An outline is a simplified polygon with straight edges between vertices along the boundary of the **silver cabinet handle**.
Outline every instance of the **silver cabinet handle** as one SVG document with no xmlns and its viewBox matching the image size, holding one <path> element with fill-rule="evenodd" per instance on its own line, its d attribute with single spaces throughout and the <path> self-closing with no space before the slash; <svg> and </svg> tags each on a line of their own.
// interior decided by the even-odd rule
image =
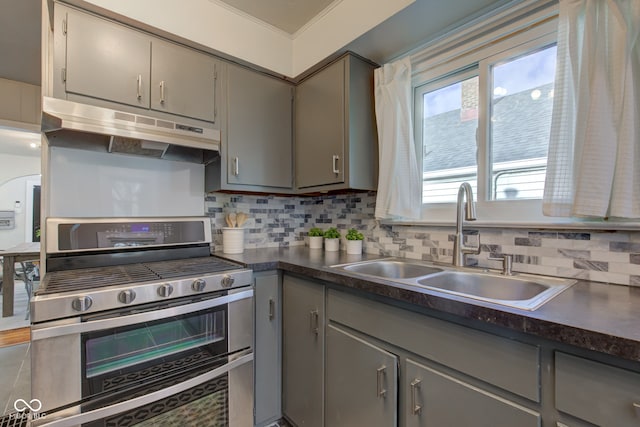
<svg viewBox="0 0 640 427">
<path fill-rule="evenodd" d="M 215 123 L 217 117 L 216 96 L 217 75 L 217 69 L 215 63 L 214 65 L 214 74 L 213 95 L 213 122 Z"/>
<path fill-rule="evenodd" d="M 233 174 L 236 176 L 240 175 L 239 174 L 239 157 L 234 157 L 233 160 Z"/>
<path fill-rule="evenodd" d="M 275 302 L 271 297 L 269 300 L 269 307 L 268 314 L 269 320 L 273 320 L 275 313 Z"/>
<path fill-rule="evenodd" d="M 160 85 L 160 103 L 163 104 L 165 103 L 165 82 L 163 81 L 161 81 L 159 87 Z"/>
<path fill-rule="evenodd" d="M 420 379 L 415 379 L 410 383 L 411 391 L 411 400 L 412 414 L 415 415 L 419 415 L 421 412 L 422 406 L 417 404 L 417 392 L 420 387 L 421 381 Z"/>
<path fill-rule="evenodd" d="M 310 328 L 311 332 L 318 336 L 319 332 L 319 313 L 317 309 L 310 311 Z"/>
<path fill-rule="evenodd" d="M 569 426 L 563 423 L 559 422 L 557 422 L 556 425 L 558 427 L 569 427 Z"/>
<path fill-rule="evenodd" d="M 633 405 L 635 412 L 637 418 L 640 418 L 640 403 L 635 403 L 634 401 Z"/>
<path fill-rule="evenodd" d="M 137 77 L 137 99 L 140 100 L 141 100 L 142 96 L 142 76 L 140 73 Z"/>
<path fill-rule="evenodd" d="M 337 155 L 333 155 L 332 158 L 332 163 L 333 173 L 338 174 L 340 173 L 339 167 L 339 163 L 340 157 Z"/>
<path fill-rule="evenodd" d="M 384 378 L 386 371 L 386 367 L 387 366 L 383 365 L 379 368 L 378 368 L 376 373 L 377 377 L 377 396 L 380 397 L 385 398 L 386 396 L 386 390 L 384 387 Z"/>
</svg>

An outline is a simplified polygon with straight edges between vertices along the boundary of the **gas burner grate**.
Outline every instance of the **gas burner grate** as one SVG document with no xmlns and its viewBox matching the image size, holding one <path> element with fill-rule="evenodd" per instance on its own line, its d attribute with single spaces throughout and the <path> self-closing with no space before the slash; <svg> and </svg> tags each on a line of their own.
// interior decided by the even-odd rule
<svg viewBox="0 0 640 427">
<path fill-rule="evenodd" d="M 235 263 L 212 257 L 200 257 L 166 261 L 81 269 L 58 271 L 46 274 L 40 288 L 35 295 L 42 295 L 99 288 L 103 287 L 129 285 L 152 281 L 210 274 L 243 268 Z"/>
<path fill-rule="evenodd" d="M 196 275 L 210 273 L 215 273 L 235 269 L 242 268 L 241 266 L 224 260 L 212 257 L 207 257 L 203 258 L 196 258 L 161 262 L 145 263 L 144 265 L 163 279 L 177 278 L 185 276 Z"/>
<path fill-rule="evenodd" d="M 0 427 L 26 427 L 27 425 L 28 414 L 25 412 L 21 413 L 11 413 L 0 417 Z"/>
</svg>

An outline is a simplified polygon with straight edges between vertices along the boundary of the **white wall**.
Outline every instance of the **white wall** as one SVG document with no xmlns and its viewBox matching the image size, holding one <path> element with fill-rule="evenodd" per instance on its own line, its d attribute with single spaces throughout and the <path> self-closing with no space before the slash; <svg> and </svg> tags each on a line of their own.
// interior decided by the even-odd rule
<svg viewBox="0 0 640 427">
<path fill-rule="evenodd" d="M 50 147 L 49 152 L 48 172 L 49 180 L 49 217 L 125 217 L 148 216 L 202 216 L 204 212 L 204 166 L 199 164 L 145 158 L 141 157 Z"/>
<path fill-rule="evenodd" d="M 416 0 L 389 0 L 373 2 L 366 0 L 343 0 L 321 17 L 300 30 L 293 36 L 208 0 L 191 0 L 187 3 L 179 0 L 85 0 L 86 2 L 195 42 L 286 76 L 294 77 L 346 45 L 384 20 Z"/>
<path fill-rule="evenodd" d="M 7 249 L 21 243 L 25 242 L 26 228 L 30 221 L 26 216 L 31 214 L 27 201 L 27 181 L 34 181 L 40 182 L 40 158 L 37 156 L 23 156 L 0 153 L 0 210 L 15 210 L 15 203 L 19 200 L 21 208 L 20 212 L 16 212 L 15 217 L 15 228 L 8 230 L 0 230 L 0 249 Z"/>
</svg>

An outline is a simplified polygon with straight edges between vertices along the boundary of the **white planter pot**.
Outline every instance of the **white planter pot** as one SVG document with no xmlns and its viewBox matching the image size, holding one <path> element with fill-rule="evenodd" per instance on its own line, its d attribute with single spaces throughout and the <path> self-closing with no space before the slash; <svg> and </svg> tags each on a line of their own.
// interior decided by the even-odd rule
<svg viewBox="0 0 640 427">
<path fill-rule="evenodd" d="M 339 245 L 340 239 L 338 238 L 326 238 L 324 239 L 325 245 L 325 251 L 330 252 L 332 252 L 339 251 Z"/>
<path fill-rule="evenodd" d="M 321 236 L 308 236 L 309 248 L 312 249 L 322 249 L 323 245 L 323 239 L 325 239 Z"/>
<path fill-rule="evenodd" d="M 361 240 L 346 240 L 346 250 L 347 254 L 355 255 L 359 255 L 362 254 L 362 245 L 363 241 Z"/>
</svg>

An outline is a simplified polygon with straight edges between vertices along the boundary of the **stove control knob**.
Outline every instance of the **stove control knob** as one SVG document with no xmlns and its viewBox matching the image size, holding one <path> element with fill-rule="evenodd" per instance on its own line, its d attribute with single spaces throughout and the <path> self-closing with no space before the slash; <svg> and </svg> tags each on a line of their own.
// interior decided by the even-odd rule
<svg viewBox="0 0 640 427">
<path fill-rule="evenodd" d="M 173 292 L 173 286 L 170 284 L 161 284 L 157 289 L 157 294 L 161 297 L 169 297 Z"/>
<path fill-rule="evenodd" d="M 197 292 L 200 292 L 204 291 L 206 285 L 206 281 L 202 279 L 196 279 L 192 284 L 192 289 Z"/>
<path fill-rule="evenodd" d="M 135 300 L 136 294 L 133 290 L 128 289 L 128 290 L 121 291 L 118 295 L 118 299 L 121 303 L 125 304 L 129 304 Z"/>
<path fill-rule="evenodd" d="M 73 300 L 71 304 L 73 309 L 80 312 L 83 312 L 87 310 L 91 307 L 93 302 L 91 297 L 87 296 L 83 296 L 77 298 Z"/>
<path fill-rule="evenodd" d="M 222 287 L 227 288 L 231 287 L 231 286 L 235 281 L 236 280 L 232 277 L 228 275 L 224 275 L 224 276 L 221 281 L 221 283 Z"/>
</svg>

